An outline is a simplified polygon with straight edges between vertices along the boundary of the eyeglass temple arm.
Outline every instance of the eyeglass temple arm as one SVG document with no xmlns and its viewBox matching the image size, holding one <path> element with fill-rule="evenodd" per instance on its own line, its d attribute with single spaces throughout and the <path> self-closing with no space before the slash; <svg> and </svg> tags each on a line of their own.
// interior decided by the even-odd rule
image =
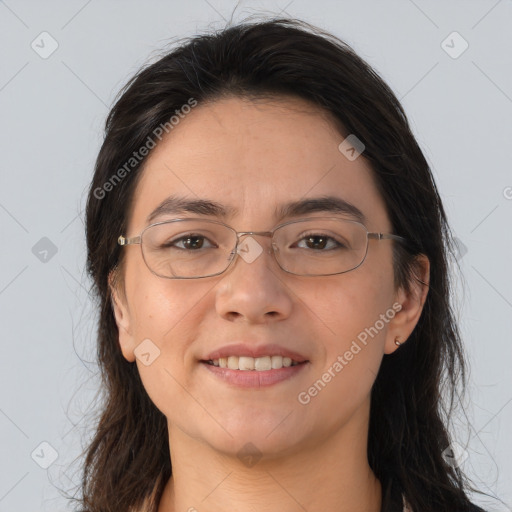
<svg viewBox="0 0 512 512">
<path fill-rule="evenodd" d="M 125 245 L 136 244 L 140 244 L 141 242 L 141 238 L 140 236 L 129 238 L 127 238 L 123 236 L 119 236 L 118 239 L 118 244 L 122 246 Z"/>
<path fill-rule="evenodd" d="M 402 242 L 406 242 L 405 238 L 398 235 L 384 233 L 368 232 L 368 238 L 381 240 L 382 239 L 391 239 Z M 139 244 L 141 243 L 141 239 L 140 235 L 136 237 L 129 238 L 122 236 L 118 236 L 118 244 L 122 246 L 126 245 Z M 237 234 L 239 238 L 241 235 L 253 234 L 258 234 L 268 236 L 272 234 L 271 232 L 242 232 Z"/>
<path fill-rule="evenodd" d="M 368 233 L 368 238 L 377 239 L 379 240 L 384 239 L 390 239 L 395 240 L 401 242 L 406 242 L 406 239 L 403 237 L 398 235 L 385 233 L 381 233 L 371 232 L 373 233 Z"/>
</svg>

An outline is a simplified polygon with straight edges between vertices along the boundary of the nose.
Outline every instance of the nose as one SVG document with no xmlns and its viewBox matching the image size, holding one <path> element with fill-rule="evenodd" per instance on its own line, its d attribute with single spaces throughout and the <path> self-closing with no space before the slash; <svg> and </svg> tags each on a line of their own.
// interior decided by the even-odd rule
<svg viewBox="0 0 512 512">
<path fill-rule="evenodd" d="M 216 309 L 218 314 L 230 321 L 244 321 L 250 323 L 265 323 L 284 319 L 290 314 L 292 307 L 292 294 L 285 284 L 286 274 L 279 266 L 274 257 L 269 239 L 254 233 L 240 238 L 235 259 L 225 273 L 218 287 L 216 297 Z"/>
</svg>

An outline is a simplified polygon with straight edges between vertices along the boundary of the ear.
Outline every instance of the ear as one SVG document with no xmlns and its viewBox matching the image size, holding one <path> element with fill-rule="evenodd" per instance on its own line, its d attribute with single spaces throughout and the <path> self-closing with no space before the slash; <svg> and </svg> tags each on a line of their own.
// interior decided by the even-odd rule
<svg viewBox="0 0 512 512">
<path fill-rule="evenodd" d="M 124 357 L 128 362 L 135 362 L 135 356 L 134 352 L 135 346 L 134 339 L 132 334 L 130 313 L 124 293 L 119 293 L 119 285 L 116 281 L 115 274 L 119 269 L 114 269 L 109 273 L 108 280 L 112 301 L 112 307 L 118 329 L 119 337 L 119 344 Z"/>
<path fill-rule="evenodd" d="M 412 333 L 421 315 L 428 292 L 430 277 L 430 263 L 428 258 L 423 254 L 419 254 L 416 258 L 414 275 L 410 282 L 410 291 L 408 292 L 402 287 L 398 289 L 395 295 L 395 303 L 401 304 L 401 308 L 389 323 L 384 350 L 385 354 L 391 354 L 400 347 L 394 342 L 398 337 L 398 341 L 403 344 Z"/>
</svg>

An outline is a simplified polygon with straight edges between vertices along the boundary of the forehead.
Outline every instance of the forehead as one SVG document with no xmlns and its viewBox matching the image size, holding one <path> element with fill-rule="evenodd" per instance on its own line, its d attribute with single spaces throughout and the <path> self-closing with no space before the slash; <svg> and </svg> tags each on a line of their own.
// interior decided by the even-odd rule
<svg viewBox="0 0 512 512">
<path fill-rule="evenodd" d="M 134 197 L 129 224 L 131 229 L 141 229 L 149 223 L 152 212 L 170 196 L 186 198 L 196 201 L 206 199 L 226 206 L 225 221 L 252 222 L 251 229 L 267 229 L 286 210 L 283 205 L 300 200 L 329 196 L 339 197 L 359 209 L 369 221 L 384 214 L 384 205 L 375 185 L 371 168 L 363 157 L 351 161 L 337 148 L 346 136 L 340 133 L 334 120 L 327 114 L 305 101 L 292 98 L 261 100 L 227 98 L 211 103 L 198 105 L 177 124 L 152 151 L 145 163 Z"/>
</svg>

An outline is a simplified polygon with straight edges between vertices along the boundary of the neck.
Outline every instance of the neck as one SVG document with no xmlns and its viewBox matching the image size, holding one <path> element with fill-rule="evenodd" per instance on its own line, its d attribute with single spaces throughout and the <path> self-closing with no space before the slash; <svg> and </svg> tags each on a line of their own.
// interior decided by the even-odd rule
<svg viewBox="0 0 512 512">
<path fill-rule="evenodd" d="M 376 478 L 367 461 L 367 422 L 362 422 L 356 414 L 350 421 L 332 435 L 323 439 L 303 443 L 293 451 L 265 456 L 251 465 L 244 465 L 235 453 L 221 453 L 213 447 L 190 437 L 181 430 L 169 428 L 169 442 L 171 447 L 173 476 L 168 480 L 157 512 L 189 511 L 194 512 L 212 512 L 221 510 L 254 511 L 256 506 L 259 512 L 317 510 L 328 512 L 381 512 L 382 491 L 380 481 Z"/>
</svg>

